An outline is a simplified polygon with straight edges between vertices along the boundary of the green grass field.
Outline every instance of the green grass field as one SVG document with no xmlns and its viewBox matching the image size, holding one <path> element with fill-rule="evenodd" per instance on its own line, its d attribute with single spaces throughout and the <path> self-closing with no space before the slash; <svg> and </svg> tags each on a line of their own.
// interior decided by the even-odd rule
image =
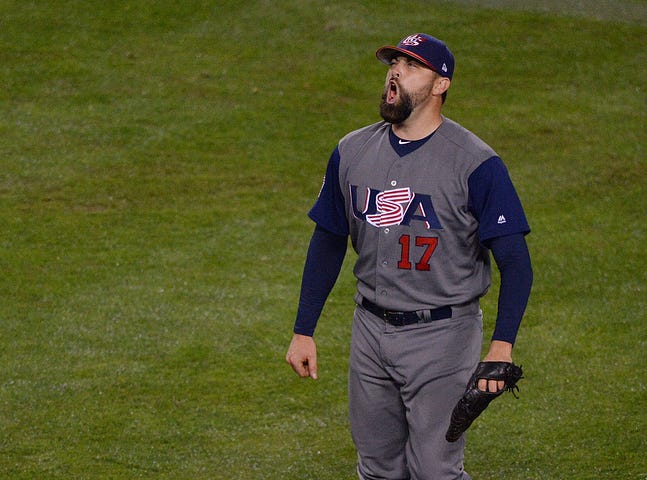
<svg viewBox="0 0 647 480">
<path fill-rule="evenodd" d="M 306 215 L 317 194 L 329 154 L 343 134 L 379 119 L 377 107 L 385 69 L 372 55 L 376 48 L 415 31 L 426 31 L 446 40 L 456 55 L 457 66 L 445 113 L 487 140 L 505 160 L 523 200 L 533 231 L 529 238 L 535 274 L 533 294 L 514 352 L 525 371 L 520 400 L 506 396 L 469 430 L 465 465 L 475 480 L 647 479 L 646 285 L 647 1 L 534 2 L 332 1 L 0 1 L 0 248 L 0 479 L 354 479 L 355 454 L 347 427 L 346 372 L 354 284 L 350 254 L 318 327 L 320 378 L 317 382 L 299 380 L 282 360 L 291 336 L 303 262 L 312 226 Z M 495 313 L 497 289 L 482 301 L 489 335 Z"/>
</svg>

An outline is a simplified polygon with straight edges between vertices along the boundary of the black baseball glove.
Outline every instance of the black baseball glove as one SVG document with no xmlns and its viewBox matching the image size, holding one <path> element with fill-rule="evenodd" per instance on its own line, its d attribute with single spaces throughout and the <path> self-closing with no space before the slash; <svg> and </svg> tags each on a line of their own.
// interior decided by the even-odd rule
<svg viewBox="0 0 647 480">
<path fill-rule="evenodd" d="M 446 433 L 446 441 L 455 442 L 469 427 L 472 423 L 486 408 L 490 402 L 506 391 L 510 391 L 517 398 L 516 391 L 518 391 L 517 383 L 522 377 L 523 372 L 521 367 L 509 362 L 480 362 L 469 381 L 464 394 L 453 409 L 449 427 Z M 505 382 L 504 388 L 496 392 L 480 391 L 477 386 L 479 379 L 496 380 L 501 380 Z"/>
</svg>

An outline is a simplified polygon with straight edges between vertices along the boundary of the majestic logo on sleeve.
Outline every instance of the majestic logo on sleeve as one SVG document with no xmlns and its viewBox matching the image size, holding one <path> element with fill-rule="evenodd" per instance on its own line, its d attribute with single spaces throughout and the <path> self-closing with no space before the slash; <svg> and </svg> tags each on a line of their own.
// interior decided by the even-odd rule
<svg viewBox="0 0 647 480">
<path fill-rule="evenodd" d="M 410 187 L 381 191 L 367 187 L 362 199 L 358 198 L 358 186 L 350 185 L 350 196 L 353 214 L 358 219 L 366 222 L 376 227 L 382 227 L 400 225 L 409 225 L 413 221 L 421 221 L 425 223 L 427 229 L 442 229 L 429 195 L 411 192 Z"/>
</svg>

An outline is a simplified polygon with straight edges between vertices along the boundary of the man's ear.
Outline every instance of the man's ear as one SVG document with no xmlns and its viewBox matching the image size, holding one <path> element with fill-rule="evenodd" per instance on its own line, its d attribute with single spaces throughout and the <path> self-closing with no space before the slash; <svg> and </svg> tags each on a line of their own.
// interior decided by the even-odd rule
<svg viewBox="0 0 647 480">
<path fill-rule="evenodd" d="M 449 78 L 445 77 L 439 77 L 435 80 L 433 88 L 433 93 L 437 95 L 441 95 L 446 92 L 449 88 L 451 84 L 451 80 Z"/>
</svg>

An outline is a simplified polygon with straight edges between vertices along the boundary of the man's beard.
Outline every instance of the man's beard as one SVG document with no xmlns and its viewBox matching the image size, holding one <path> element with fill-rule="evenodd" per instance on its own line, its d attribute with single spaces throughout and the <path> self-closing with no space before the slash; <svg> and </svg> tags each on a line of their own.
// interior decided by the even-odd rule
<svg viewBox="0 0 647 480">
<path fill-rule="evenodd" d="M 386 101 L 387 93 L 385 92 L 382 96 L 382 101 L 380 107 L 380 114 L 385 121 L 396 125 L 404 122 L 412 113 L 414 106 L 414 102 L 412 96 L 401 90 L 400 93 L 400 100 L 393 104 L 388 104 Z"/>
</svg>

